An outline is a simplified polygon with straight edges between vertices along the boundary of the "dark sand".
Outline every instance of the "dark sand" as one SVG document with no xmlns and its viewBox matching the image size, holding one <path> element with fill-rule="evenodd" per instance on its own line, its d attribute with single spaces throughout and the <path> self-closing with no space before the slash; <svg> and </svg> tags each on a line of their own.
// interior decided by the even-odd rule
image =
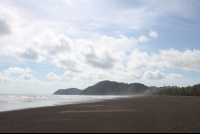
<svg viewBox="0 0 200 134">
<path fill-rule="evenodd" d="M 165 133 L 174 132 L 193 132 L 200 133 L 200 97 L 185 97 L 181 96 L 176 97 L 172 96 L 148 96 L 144 97 L 140 97 L 124 99 L 110 100 L 102 102 L 82 104 L 78 104 L 61 106 L 47 107 L 30 109 L 14 111 L 4 112 L 0 112 L 0 132 L 58 132 L 91 132 L 89 133 L 96 132 L 102 133 L 107 132 L 145 132 L 150 133 L 155 132 L 159 133 L 161 132 Z"/>
</svg>

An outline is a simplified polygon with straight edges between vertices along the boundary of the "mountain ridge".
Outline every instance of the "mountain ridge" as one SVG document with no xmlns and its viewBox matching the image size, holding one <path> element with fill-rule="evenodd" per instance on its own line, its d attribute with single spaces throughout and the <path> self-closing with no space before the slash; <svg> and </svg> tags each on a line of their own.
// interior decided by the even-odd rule
<svg viewBox="0 0 200 134">
<path fill-rule="evenodd" d="M 148 91 L 149 87 L 143 84 L 139 83 L 133 83 L 127 84 L 129 83 L 118 82 L 106 80 L 98 82 L 94 85 L 90 86 L 83 90 L 82 90 L 75 88 L 65 89 L 61 89 L 57 90 L 54 94 L 67 95 L 134 95 L 143 94 L 147 89 Z"/>
<path fill-rule="evenodd" d="M 101 81 L 96 84 L 85 89 L 79 94 L 82 95 L 126 95 L 141 94 L 145 92 L 145 91 L 149 89 L 149 87 L 143 84 L 139 83 L 129 83 L 131 84 L 125 83 L 119 83 L 119 82 L 104 80 L 106 81 Z"/>
</svg>

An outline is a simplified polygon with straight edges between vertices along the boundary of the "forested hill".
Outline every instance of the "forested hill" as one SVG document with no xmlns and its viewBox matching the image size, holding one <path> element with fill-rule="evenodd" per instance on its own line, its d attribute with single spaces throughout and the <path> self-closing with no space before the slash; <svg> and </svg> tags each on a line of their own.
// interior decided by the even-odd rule
<svg viewBox="0 0 200 134">
<path fill-rule="evenodd" d="M 60 89 L 55 92 L 54 95 L 79 95 L 80 94 L 82 90 L 75 88 L 72 88 L 68 89 Z"/>
<path fill-rule="evenodd" d="M 146 85 L 138 83 L 133 83 L 129 84 L 125 83 L 121 83 L 110 81 L 102 81 L 94 85 L 87 88 L 80 93 L 80 95 L 126 95 L 141 94 L 145 92 L 145 91 L 149 89 L 150 88 L 146 86 Z"/>
</svg>

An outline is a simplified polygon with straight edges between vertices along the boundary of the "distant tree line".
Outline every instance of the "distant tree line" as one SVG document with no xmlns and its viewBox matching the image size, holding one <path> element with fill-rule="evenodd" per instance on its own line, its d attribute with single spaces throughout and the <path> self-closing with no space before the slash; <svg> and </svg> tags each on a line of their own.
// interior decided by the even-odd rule
<svg viewBox="0 0 200 134">
<path fill-rule="evenodd" d="M 158 92 L 154 94 L 161 95 L 175 95 L 190 96 L 200 96 L 200 84 L 196 84 L 198 85 L 195 85 L 191 87 L 191 86 L 179 88 L 180 87 L 173 88 L 173 87 L 162 90 L 161 90 Z"/>
</svg>

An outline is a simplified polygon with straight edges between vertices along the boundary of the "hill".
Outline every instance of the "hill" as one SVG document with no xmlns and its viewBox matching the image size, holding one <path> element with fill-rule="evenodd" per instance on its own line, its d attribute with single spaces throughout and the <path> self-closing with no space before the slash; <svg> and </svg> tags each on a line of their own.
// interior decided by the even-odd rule
<svg viewBox="0 0 200 134">
<path fill-rule="evenodd" d="M 126 95 L 141 94 L 145 92 L 145 91 L 149 89 L 150 88 L 146 86 L 146 85 L 138 83 L 133 83 L 129 84 L 125 83 L 120 83 L 112 81 L 108 81 L 108 80 L 106 81 L 102 81 L 94 85 L 87 88 L 80 93 L 80 95 Z"/>
<path fill-rule="evenodd" d="M 55 92 L 54 95 L 79 95 L 82 91 L 82 90 L 75 88 L 71 88 L 67 89 L 60 89 Z"/>
</svg>

